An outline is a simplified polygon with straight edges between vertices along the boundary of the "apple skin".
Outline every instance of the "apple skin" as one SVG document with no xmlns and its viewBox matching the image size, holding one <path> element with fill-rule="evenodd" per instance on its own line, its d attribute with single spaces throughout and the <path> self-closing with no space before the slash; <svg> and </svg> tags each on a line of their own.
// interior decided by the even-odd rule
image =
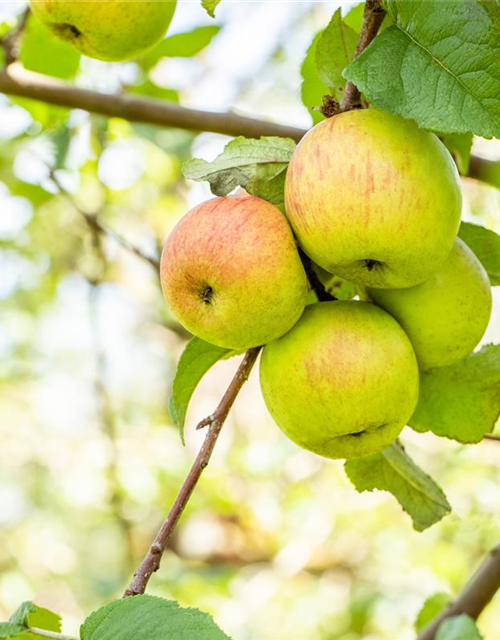
<svg viewBox="0 0 500 640">
<path fill-rule="evenodd" d="M 479 260 L 464 242 L 457 238 L 453 250 L 445 262 L 429 280 L 414 287 L 402 289 L 378 289 L 366 288 L 367 295 L 376 304 L 392 315 L 404 329 L 413 345 L 421 370 L 448 365 L 467 356 L 477 345 L 483 336 L 489 322 L 492 306 L 492 295 L 488 275 Z"/>
<path fill-rule="evenodd" d="M 283 337 L 265 346 L 260 364 L 260 378 L 262 391 L 268 410 L 282 431 L 299 446 L 325 457 L 347 459 L 369 455 L 385 448 L 397 437 L 413 413 L 418 400 L 419 374 L 415 354 L 408 338 L 400 326 L 391 316 L 372 304 L 358 301 L 319 302 L 307 307 L 298 323 Z"/>
<path fill-rule="evenodd" d="M 435 135 L 421 130 L 412 122 L 376 109 L 348 111 L 323 121 L 310 130 L 296 148 L 287 172 L 285 199 L 287 216 L 300 245 L 313 261 L 326 270 L 352 282 L 374 287 L 397 288 L 412 286 L 424 281 L 442 264 L 450 252 L 459 228 L 462 198 L 458 173 L 449 152 Z"/>
<path fill-rule="evenodd" d="M 175 316 L 193 334 L 216 345 L 233 349 L 246 349 L 264 344 L 281 336 L 295 324 L 303 312 L 308 292 L 308 284 L 291 229 L 284 215 L 272 205 L 256 197 L 223 197 L 209 200 L 197 206 L 184 216 L 171 233 L 164 247 L 161 262 L 161 282 L 165 297 Z"/>
<path fill-rule="evenodd" d="M 175 10 L 176 0 L 30 0 L 30 5 L 33 12 L 51 33 L 76 47 L 84 55 L 106 61 L 121 61 L 134 59 L 152 47 L 163 38 L 169 26 Z"/>
</svg>

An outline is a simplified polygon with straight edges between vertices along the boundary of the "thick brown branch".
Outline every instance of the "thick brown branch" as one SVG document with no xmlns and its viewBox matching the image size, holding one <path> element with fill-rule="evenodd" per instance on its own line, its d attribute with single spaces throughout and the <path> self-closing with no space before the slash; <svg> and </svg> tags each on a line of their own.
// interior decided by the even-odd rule
<svg viewBox="0 0 500 640">
<path fill-rule="evenodd" d="M 0 73 L 0 92 L 7 94 L 25 97 L 68 108 L 80 109 L 110 117 L 122 118 L 131 121 L 185 129 L 197 132 L 214 132 L 232 136 L 242 135 L 257 138 L 261 136 L 275 135 L 292 138 L 298 140 L 305 134 L 304 130 L 292 127 L 259 120 L 230 113 L 220 113 L 188 109 L 166 101 L 139 97 L 127 94 L 108 94 L 75 87 L 65 82 L 26 70 L 20 63 L 14 63 Z"/>
<path fill-rule="evenodd" d="M 0 73 L 0 93 L 20 96 L 69 108 L 80 109 L 110 117 L 118 117 L 131 121 L 148 123 L 166 127 L 175 127 L 196 131 L 212 132 L 233 136 L 259 137 L 265 135 L 288 137 L 298 141 L 304 136 L 307 130 L 228 113 L 218 113 L 189 109 L 163 101 L 120 94 L 105 94 L 100 92 L 77 88 L 56 79 L 24 69 L 20 63 L 14 63 Z M 486 182 L 500 188 L 500 163 L 472 156 L 468 176 Z"/>
<path fill-rule="evenodd" d="M 381 0 L 366 0 L 365 5 L 362 26 L 356 49 L 354 58 L 357 58 L 360 54 L 372 41 L 375 38 L 385 16 L 385 12 L 381 5 Z M 340 107 L 342 112 L 361 106 L 361 98 L 360 93 L 356 86 L 351 82 L 347 82 L 342 98 Z"/>
<path fill-rule="evenodd" d="M 452 603 L 419 634 L 417 640 L 433 640 L 440 626 L 445 619 L 462 614 L 466 614 L 476 620 L 494 596 L 500 587 L 500 544 L 490 552 L 490 553 L 453 603 Z"/>
<path fill-rule="evenodd" d="M 248 351 L 245 356 L 216 410 L 209 418 L 202 421 L 203 425 L 209 424 L 209 428 L 202 446 L 188 475 L 184 482 L 166 519 L 138 569 L 135 573 L 132 581 L 124 593 L 124 597 L 143 594 L 152 575 L 159 568 L 162 556 L 173 532 L 204 470 L 208 464 L 217 440 L 231 408 L 241 388 L 248 377 L 256 361 L 260 348 L 253 348 Z"/>
</svg>

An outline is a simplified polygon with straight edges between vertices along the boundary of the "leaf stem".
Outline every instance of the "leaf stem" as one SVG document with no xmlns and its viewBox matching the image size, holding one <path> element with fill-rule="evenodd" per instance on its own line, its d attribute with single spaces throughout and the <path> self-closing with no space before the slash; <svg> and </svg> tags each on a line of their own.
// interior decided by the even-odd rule
<svg viewBox="0 0 500 640">
<path fill-rule="evenodd" d="M 50 638 L 56 640 L 79 640 L 74 636 L 67 635 L 56 632 L 41 629 L 33 627 L 28 627 L 28 631 L 33 634 L 41 637 Z"/>
<path fill-rule="evenodd" d="M 139 595 L 143 594 L 153 573 L 159 569 L 162 556 L 173 532 L 204 470 L 208 464 L 221 431 L 231 408 L 244 383 L 248 378 L 257 358 L 261 348 L 257 347 L 248 351 L 214 413 L 200 422 L 199 426 L 209 426 L 205 439 L 187 477 L 182 486 L 166 519 L 163 524 L 125 592 L 124 597 Z"/>
</svg>

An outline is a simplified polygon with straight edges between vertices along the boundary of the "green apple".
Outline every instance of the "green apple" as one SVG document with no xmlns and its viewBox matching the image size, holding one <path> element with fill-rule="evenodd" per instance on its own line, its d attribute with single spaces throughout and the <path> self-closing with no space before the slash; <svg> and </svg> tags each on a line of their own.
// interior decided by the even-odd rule
<svg viewBox="0 0 500 640">
<path fill-rule="evenodd" d="M 175 10 L 177 0 L 29 0 L 32 11 L 53 34 L 75 46 L 80 52 L 90 57 L 108 61 L 121 61 L 135 58 L 149 49 L 163 38 L 169 26 Z"/>
<path fill-rule="evenodd" d="M 349 111 L 323 121 L 310 130 L 296 148 L 288 169 L 286 183 L 286 212 L 299 244 L 312 260 L 328 271 L 356 283 L 385 288 L 412 286 L 424 281 L 443 263 L 451 251 L 459 226 L 462 200 L 458 173 L 449 152 L 434 134 L 420 130 L 415 123 L 375 109 Z"/>
<path fill-rule="evenodd" d="M 308 292 L 307 280 L 290 227 L 283 214 L 269 202 L 253 197 L 223 197 L 209 200 L 192 209 L 176 226 L 167 240 L 161 258 L 161 279 L 164 295 L 175 316 L 192 333 L 209 342 L 226 348 L 243 349 L 262 345 L 281 336 L 295 324 L 303 312 Z"/>
<path fill-rule="evenodd" d="M 383 289 L 367 288 L 366 293 L 373 302 L 387 311 L 400 323 L 412 342 L 420 367 L 424 369 L 448 365 L 468 355 L 476 346 L 485 332 L 491 315 L 492 297 L 489 279 L 485 270 L 474 254 L 462 240 L 456 239 L 454 247 L 444 264 L 425 282 L 414 287 L 402 289 Z"/>
<path fill-rule="evenodd" d="M 398 435 L 413 413 L 418 399 L 419 376 L 416 358 L 410 341 L 400 326 L 391 316 L 372 304 L 358 301 L 340 301 L 313 304 L 307 307 L 298 323 L 286 335 L 264 347 L 260 369 L 261 386 L 267 407 L 277 424 L 288 437 L 302 447 L 328 458 L 351 458 L 365 456 L 381 450 L 390 444 Z"/>
</svg>

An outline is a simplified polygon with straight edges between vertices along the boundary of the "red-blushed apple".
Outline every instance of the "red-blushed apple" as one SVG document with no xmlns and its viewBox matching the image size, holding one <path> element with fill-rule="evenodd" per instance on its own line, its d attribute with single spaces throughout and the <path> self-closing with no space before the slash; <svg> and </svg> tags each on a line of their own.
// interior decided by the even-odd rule
<svg viewBox="0 0 500 640">
<path fill-rule="evenodd" d="M 426 280 L 445 260 L 451 251 L 459 226 L 462 200 L 458 173 L 449 152 L 434 134 L 420 130 L 415 123 L 376 109 L 348 111 L 319 123 L 302 139 L 295 151 L 288 169 L 286 181 L 286 210 L 288 218 L 300 245 L 313 261 L 328 271 L 356 283 L 385 288 L 413 286 Z"/>
<path fill-rule="evenodd" d="M 338 301 L 313 304 L 307 307 L 298 323 L 283 337 L 265 346 L 261 360 L 260 377 L 262 392 L 269 411 L 277 424 L 286 435 L 301 447 L 328 458 L 351 458 L 365 456 L 381 450 L 390 444 L 399 434 L 413 413 L 418 399 L 419 375 L 416 358 L 411 343 L 402 328 L 389 314 L 369 303 L 357 301 Z"/>
<path fill-rule="evenodd" d="M 453 249 L 446 261 L 427 281 L 414 287 L 402 289 L 383 289 L 367 288 L 366 293 L 373 302 L 387 311 L 400 323 L 412 342 L 421 369 L 427 369 L 451 364 L 472 352 L 484 334 L 490 318 L 492 306 L 492 295 L 488 275 L 479 260 L 464 242 L 457 238 Z"/>
<path fill-rule="evenodd" d="M 161 279 L 164 295 L 171 309 L 182 325 L 198 337 L 220 346 L 235 349 L 244 349 L 262 345 L 283 335 L 295 324 L 303 312 L 308 292 L 307 280 L 290 227 L 284 215 L 270 203 L 255 197 L 224 197 L 209 200 L 197 206 L 184 216 L 174 229 L 166 242 L 161 258 Z"/>
<path fill-rule="evenodd" d="M 82 53 L 90 57 L 108 61 L 121 61 L 135 58 L 149 49 L 163 38 L 171 22 L 176 6 L 176 0 L 30 0 L 30 5 L 33 12 L 50 32 L 59 38 L 71 44 Z"/>
</svg>

